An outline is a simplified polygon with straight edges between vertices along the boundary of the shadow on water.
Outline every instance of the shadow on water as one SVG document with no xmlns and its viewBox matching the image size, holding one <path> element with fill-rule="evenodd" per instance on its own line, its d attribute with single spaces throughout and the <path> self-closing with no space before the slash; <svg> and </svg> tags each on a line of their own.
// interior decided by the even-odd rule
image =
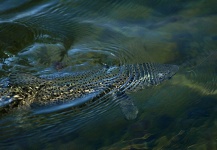
<svg viewBox="0 0 217 150">
<path fill-rule="evenodd" d="M 114 100 L 112 93 L 103 96 L 96 101 L 83 108 L 68 108 L 52 111 L 52 107 L 43 107 L 39 110 L 27 108 L 13 111 L 0 117 L 0 149 L 55 149 L 62 149 L 66 148 L 75 149 L 98 149 L 102 150 L 129 149 L 204 149 L 215 150 L 217 145 L 216 138 L 217 122 L 216 118 L 217 110 L 217 69 L 216 65 L 217 59 L 217 32 L 216 1 L 212 0 L 206 1 L 182 1 L 178 2 L 157 0 L 149 1 L 138 0 L 132 1 L 127 0 L 97 1 L 74 0 L 46 1 L 42 0 L 38 1 L 10 1 L 3 0 L 0 4 L 0 86 L 8 86 L 8 74 L 13 73 L 26 73 L 42 77 L 48 75 L 52 76 L 94 69 L 101 67 L 116 66 L 149 62 L 154 62 L 179 65 L 179 72 L 165 83 L 136 92 L 129 95 L 134 101 L 139 110 L 136 120 L 126 120 L 120 110 L 118 100 Z"/>
</svg>

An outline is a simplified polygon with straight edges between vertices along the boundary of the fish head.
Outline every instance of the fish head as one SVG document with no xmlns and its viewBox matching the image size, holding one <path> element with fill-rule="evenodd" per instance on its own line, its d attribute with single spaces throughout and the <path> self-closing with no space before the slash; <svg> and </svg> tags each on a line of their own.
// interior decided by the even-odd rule
<svg viewBox="0 0 217 150">
<path fill-rule="evenodd" d="M 164 81 L 164 80 L 168 80 L 169 79 L 176 74 L 179 69 L 180 68 L 176 65 L 162 64 L 157 64 L 154 66 L 153 77 L 151 83 L 152 85 L 156 85 Z"/>
</svg>

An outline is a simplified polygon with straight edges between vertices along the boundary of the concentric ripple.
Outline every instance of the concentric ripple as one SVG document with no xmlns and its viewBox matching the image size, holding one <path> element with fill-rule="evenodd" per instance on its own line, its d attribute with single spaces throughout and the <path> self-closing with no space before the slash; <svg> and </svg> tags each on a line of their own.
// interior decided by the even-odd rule
<svg viewBox="0 0 217 150">
<path fill-rule="evenodd" d="M 78 4 L 72 3 L 67 8 L 65 3 L 54 3 L 49 3 L 23 11 L 20 15 L 14 16 L 13 15 L 5 16 L 5 21 L 0 23 L 1 29 L 1 38 L 2 68 L 3 70 L 1 76 L 3 82 L 7 80 L 7 74 L 13 72 L 23 72 L 33 74 L 40 76 L 47 75 L 55 76 L 55 73 L 59 71 L 63 73 L 72 73 L 78 71 L 90 70 L 104 66 L 124 65 L 132 62 L 134 56 L 122 42 L 126 39 L 124 35 L 119 34 L 110 29 L 106 31 L 100 26 L 96 27 L 81 17 L 87 18 L 85 8 L 74 7 Z M 34 110 L 24 109 L 12 112 L 1 118 L 1 134 L 0 138 L 1 142 L 0 147 L 9 147 L 26 139 L 30 138 L 34 141 L 46 143 L 46 141 L 50 141 L 75 131 L 79 129 L 87 123 L 95 122 L 99 116 L 103 114 L 110 109 L 114 109 L 118 104 L 117 100 L 113 99 L 113 91 L 110 92 L 98 98 L 98 100 L 83 108 L 72 109 L 67 107 L 65 109 L 55 110 L 57 108 L 43 108 Z M 79 5 L 82 7 L 90 7 L 85 3 Z M 102 13 L 107 11 L 103 8 L 98 12 Z M 112 3 L 116 7 L 121 4 Z M 107 14 L 104 14 L 100 17 L 102 18 Z M 8 86 L 6 82 L 4 86 Z M 112 4 L 108 3 L 109 7 Z M 91 2 L 90 4 L 94 6 Z"/>
<path fill-rule="evenodd" d="M 91 149 L 98 149 L 102 147 L 114 145 L 120 140 L 130 141 L 128 147 L 124 147 L 122 142 L 120 148 L 133 149 L 133 142 L 143 147 L 150 146 L 153 150 L 157 144 L 162 147 L 162 143 L 167 143 L 171 146 L 178 138 L 171 138 L 170 135 L 177 135 L 177 133 L 168 132 L 167 127 L 173 127 L 181 133 L 191 133 L 197 130 L 198 122 L 191 126 L 187 124 L 197 118 L 212 115 L 211 121 L 206 125 L 214 123 L 216 109 L 215 105 L 217 84 L 216 73 L 216 46 L 217 35 L 216 26 L 216 2 L 192 1 L 150 0 L 152 1 L 136 0 L 53 0 L 28 1 L 4 0 L 0 4 L 0 93 L 4 93 L 0 103 L 0 107 L 5 106 L 12 100 L 10 96 L 6 98 L 8 85 L 16 84 L 18 79 L 24 79 L 25 89 L 31 90 L 31 86 L 25 85 L 27 77 L 32 76 L 45 80 L 53 81 L 58 85 L 65 85 L 69 83 L 77 86 L 78 94 L 83 83 L 87 86 L 104 84 L 99 90 L 79 98 L 73 103 L 58 103 L 61 105 L 42 105 L 38 103 L 4 114 L 0 114 L 0 149 L 17 149 L 17 145 L 22 149 L 35 148 L 34 145 L 40 145 L 36 149 L 47 148 L 47 143 L 55 144 L 57 140 L 64 141 L 61 145 L 66 145 L 71 142 L 71 145 L 94 143 Z M 137 101 L 139 108 L 138 118 L 134 121 L 141 121 L 138 126 L 131 121 L 127 122 L 119 108 L 120 100 L 128 100 L 132 97 Z M 167 79 L 171 78 L 178 71 L 172 79 L 156 88 L 148 89 L 134 95 L 125 95 L 149 86 L 161 83 L 164 75 L 168 74 Z M 82 137 L 80 132 L 88 132 L 98 125 L 102 133 Z M 95 97 L 91 102 L 79 107 L 72 107 L 86 101 Z M 184 113 L 186 107 L 189 120 L 178 117 Z M 203 104 L 210 98 L 209 107 L 200 107 L 199 103 Z M 176 126 L 183 123 L 186 128 Z M 159 127 L 159 131 L 154 129 L 155 125 Z M 190 109 L 191 105 L 199 108 Z M 134 130 L 133 135 L 127 130 Z M 210 139 L 208 133 L 205 139 Z M 174 64 L 169 66 L 160 64 Z M 150 76 L 154 80 L 147 80 Z M 211 111 L 207 111 L 212 104 Z M 13 76 L 16 72 L 19 76 Z M 116 123 L 112 121 L 116 117 Z M 55 90 L 56 94 L 61 91 Z M 23 73 L 28 75 L 23 77 Z M 190 137 L 185 140 L 190 141 Z M 129 124 L 132 128 L 128 129 Z"/>
</svg>

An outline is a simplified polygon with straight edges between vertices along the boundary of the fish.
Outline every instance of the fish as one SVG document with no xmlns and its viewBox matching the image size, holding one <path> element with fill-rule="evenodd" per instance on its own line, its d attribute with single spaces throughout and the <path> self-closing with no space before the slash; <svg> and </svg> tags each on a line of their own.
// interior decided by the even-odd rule
<svg viewBox="0 0 217 150">
<path fill-rule="evenodd" d="M 112 99 L 119 99 L 119 105 L 126 119 L 131 120 L 137 118 L 138 110 L 133 101 L 128 95 L 133 92 L 152 86 L 158 85 L 164 81 L 169 79 L 176 74 L 179 69 L 177 65 L 153 63 L 142 63 L 140 64 L 129 64 L 118 66 L 103 66 L 99 68 L 76 72 L 68 73 L 61 72 L 63 73 L 39 76 L 40 77 L 25 73 L 11 73 L 8 78 L 8 84 L 0 87 L 0 113 L 6 113 L 16 108 L 29 107 L 40 107 L 49 105 L 52 106 L 62 106 L 59 108 L 64 108 L 64 104 L 71 104 L 71 107 L 78 107 L 85 106 L 94 101 L 100 100 L 101 97 L 111 92 Z"/>
</svg>

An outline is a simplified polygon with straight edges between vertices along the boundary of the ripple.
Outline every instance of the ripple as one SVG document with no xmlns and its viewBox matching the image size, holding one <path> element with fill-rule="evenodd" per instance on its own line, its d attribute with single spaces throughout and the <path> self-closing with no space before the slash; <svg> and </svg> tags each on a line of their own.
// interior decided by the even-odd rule
<svg viewBox="0 0 217 150">
<path fill-rule="evenodd" d="M 174 78 L 166 83 L 150 90 L 146 90 L 141 96 L 140 107 L 144 112 L 138 120 L 145 120 L 141 117 L 148 118 L 152 124 L 147 128 L 140 127 L 143 123 L 137 124 L 132 128 L 139 127 L 136 137 L 143 137 L 132 141 L 144 147 L 144 142 L 153 147 L 155 141 L 171 127 L 177 122 L 176 118 L 180 119 L 177 123 L 182 123 L 189 128 L 196 118 L 196 124 L 200 124 L 201 117 L 204 121 L 211 116 L 210 124 L 213 122 L 215 107 L 210 107 L 215 100 L 217 86 L 216 71 L 216 50 L 210 54 L 211 49 L 216 49 L 216 39 L 214 22 L 216 16 L 212 13 L 212 17 L 206 19 L 208 10 L 200 11 L 204 3 L 188 2 L 177 2 L 157 0 L 149 1 L 140 0 L 132 1 L 124 0 L 96 1 L 76 0 L 34 1 L 8 2 L 4 0 L 1 4 L 0 33 L 0 87 L 8 87 L 8 74 L 14 72 L 26 72 L 44 78 L 52 79 L 59 75 L 74 74 L 84 71 L 113 66 L 124 66 L 147 62 L 175 63 L 180 62 L 180 70 Z M 95 139 L 101 139 L 92 147 L 114 144 L 114 139 L 125 139 L 128 135 L 125 130 L 130 123 L 120 123 L 117 116 L 121 114 L 117 106 L 119 101 L 114 98 L 112 90 L 92 103 L 80 108 L 71 108 L 75 103 L 53 107 L 48 106 L 37 108 L 16 110 L 0 118 L 0 146 L 15 149 L 14 145 L 18 146 L 24 150 L 41 143 L 40 147 L 46 147 L 49 142 L 53 143 L 60 139 L 62 144 L 78 141 L 84 145 Z M 132 90 L 139 83 L 134 81 L 144 74 L 144 70 L 136 73 L 137 69 L 142 69 L 137 65 L 133 65 L 129 70 L 129 76 L 132 75 L 127 83 Z M 84 140 L 81 132 L 90 132 L 97 124 L 106 136 L 92 134 L 84 137 L 92 140 Z M 209 107 L 200 107 L 196 105 L 199 101 L 206 101 L 208 96 L 213 99 Z M 186 119 L 176 117 L 183 113 L 183 106 L 193 105 L 185 112 Z M 109 133 L 104 127 L 108 125 L 114 132 Z M 108 83 L 117 77 L 105 77 Z M 172 138 L 165 136 L 164 141 Z M 79 78 L 79 83 L 84 81 Z M 152 116 L 152 121 L 147 117 Z M 176 131 L 170 131 L 175 135 Z M 116 135 L 110 138 L 112 133 Z M 121 127 L 117 129 L 118 123 Z M 109 120 L 116 117 L 116 120 Z M 115 71 L 110 68 L 110 72 Z M 121 135 L 117 134 L 122 131 Z M 182 130 L 181 126 L 178 130 Z"/>
<path fill-rule="evenodd" d="M 12 145 L 21 140 L 28 139 L 26 138 L 30 137 L 38 142 L 47 142 L 58 138 L 66 134 L 69 134 L 81 128 L 86 124 L 91 121 L 95 122 L 99 116 L 113 107 L 114 107 L 118 104 L 114 101 L 111 101 L 109 96 L 106 95 L 99 100 L 96 104 L 93 103 L 84 109 L 80 110 L 74 110 L 69 108 L 63 111 L 56 112 L 52 113 L 44 113 L 36 115 L 34 112 L 30 113 L 22 113 L 18 116 L 11 116 L 10 120 L 1 119 L 0 125 L 5 127 L 0 129 L 3 131 L 1 132 L 0 140 L 1 138 L 0 146 L 8 146 Z"/>
<path fill-rule="evenodd" d="M 23 25 L 18 23 L 8 22 L 2 22 L 4 23 L 0 23 L 0 43 L 1 41 L 0 45 L 2 50 L 1 52 L 12 54 L 16 54 L 23 48 L 29 44 L 30 44 L 33 39 L 33 34 L 31 30 L 27 27 Z"/>
<path fill-rule="evenodd" d="M 143 2 L 145 1 L 139 1 L 139 3 L 150 7 L 154 9 L 155 10 L 161 14 L 159 15 L 170 15 L 176 13 L 177 13 L 187 7 L 187 5 L 186 1 L 184 1 L 180 3 L 172 3 L 171 0 L 155 0 L 151 1 Z"/>
</svg>

